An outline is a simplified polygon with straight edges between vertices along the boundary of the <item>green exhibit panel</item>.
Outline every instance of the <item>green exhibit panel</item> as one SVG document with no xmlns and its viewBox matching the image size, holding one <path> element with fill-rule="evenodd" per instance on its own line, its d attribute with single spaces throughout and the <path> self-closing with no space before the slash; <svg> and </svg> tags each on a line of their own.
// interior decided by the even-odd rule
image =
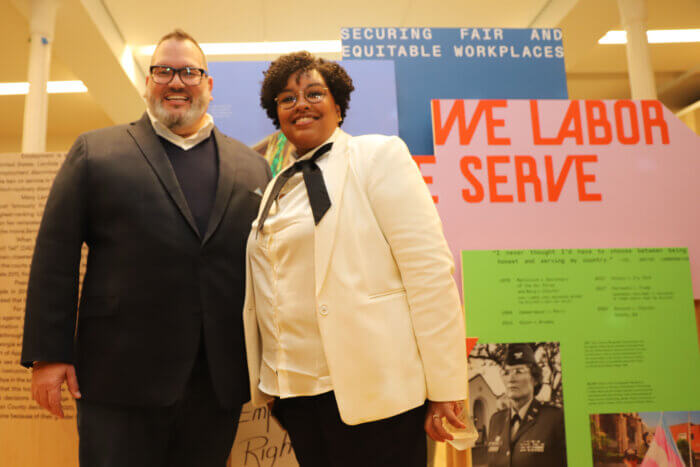
<svg viewBox="0 0 700 467">
<path fill-rule="evenodd" d="M 537 398 L 546 405 L 562 407 L 564 412 L 566 449 L 569 466 L 593 466 L 596 448 L 596 465 L 620 465 L 626 451 L 633 450 L 640 461 L 646 453 L 641 444 L 642 432 L 655 429 L 656 424 L 638 421 L 631 424 L 628 432 L 611 441 L 595 439 L 600 430 L 594 424 L 600 414 L 627 414 L 672 412 L 685 413 L 690 420 L 692 412 L 700 410 L 700 356 L 687 248 L 651 248 L 503 250 L 462 251 L 463 292 L 468 336 L 479 337 L 479 343 L 470 356 L 470 392 L 472 410 L 486 415 L 488 405 L 506 406 L 508 390 L 496 371 L 504 360 L 505 343 L 529 343 L 539 366 L 544 369 L 544 385 Z M 546 440 L 535 440 L 528 446 L 535 450 L 546 450 Z M 493 440 L 488 433 L 483 433 L 484 452 Z M 600 455 L 608 456 L 611 463 L 600 463 Z M 482 430 L 488 430 L 488 423 L 481 421 Z M 484 394 L 481 406 L 474 400 Z M 474 465 L 479 465 L 477 446 Z M 693 430 L 689 420 L 687 435 Z"/>
</svg>

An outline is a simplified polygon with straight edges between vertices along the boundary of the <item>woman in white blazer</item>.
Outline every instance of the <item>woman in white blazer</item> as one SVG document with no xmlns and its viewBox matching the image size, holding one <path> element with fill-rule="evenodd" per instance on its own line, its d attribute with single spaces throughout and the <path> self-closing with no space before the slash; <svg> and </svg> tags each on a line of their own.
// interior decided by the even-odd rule
<svg viewBox="0 0 700 467">
<path fill-rule="evenodd" d="M 253 405 L 260 406 L 274 401 L 273 413 L 288 432 L 300 466 L 422 466 L 426 464 L 425 432 L 438 441 L 452 438 L 442 425 L 442 418 L 460 427 L 458 402 L 466 397 L 465 329 L 457 289 L 452 276 L 454 266 L 432 198 L 405 144 L 397 137 L 374 135 L 353 137 L 340 130 L 354 85 L 341 66 L 302 52 L 279 57 L 265 73 L 260 100 L 270 118 L 296 148 L 296 163 L 284 170 L 268 185 L 248 241 L 246 293 L 244 315 L 247 356 Z"/>
</svg>

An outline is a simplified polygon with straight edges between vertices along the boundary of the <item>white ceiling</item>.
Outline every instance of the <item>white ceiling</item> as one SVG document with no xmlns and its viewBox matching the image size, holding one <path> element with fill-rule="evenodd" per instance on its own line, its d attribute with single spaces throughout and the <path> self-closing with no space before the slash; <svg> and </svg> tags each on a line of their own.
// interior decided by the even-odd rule
<svg viewBox="0 0 700 467">
<path fill-rule="evenodd" d="M 629 98 L 625 45 L 598 45 L 597 41 L 608 29 L 622 29 L 616 0 L 356 0 L 351 2 L 299 0 L 168 0 L 60 0 L 50 76 L 51 80 L 82 79 L 91 91 L 87 94 L 50 95 L 47 150 L 65 150 L 73 139 L 82 131 L 136 119 L 143 109 L 141 92 L 122 71 L 114 44 L 128 44 L 132 49 L 155 43 L 159 37 L 177 27 L 186 30 L 201 42 L 234 42 L 338 39 L 340 27 L 358 26 L 499 27 L 561 27 L 564 35 L 565 57 L 570 97 L 578 99 Z M 659 98 L 671 109 L 677 111 L 700 99 L 700 43 L 688 44 L 650 44 Z M 0 0 L 0 44 L 3 62 L 10 65 L 0 81 L 26 81 L 29 28 L 27 18 L 30 13 L 29 0 Z M 700 28 L 700 0 L 648 0 L 648 29 Z M 20 96 L 0 96 L 3 110 L 0 114 L 0 152 L 18 151 L 20 146 L 24 97 Z M 146 59 L 137 56 L 137 82 L 141 81 L 147 65 Z"/>
</svg>

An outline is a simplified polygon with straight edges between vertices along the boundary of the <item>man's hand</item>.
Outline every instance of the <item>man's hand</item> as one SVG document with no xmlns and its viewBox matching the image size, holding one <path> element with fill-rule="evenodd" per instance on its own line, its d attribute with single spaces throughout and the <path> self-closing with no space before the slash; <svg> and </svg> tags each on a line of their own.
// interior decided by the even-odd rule
<svg viewBox="0 0 700 467">
<path fill-rule="evenodd" d="M 77 399 L 81 398 L 74 365 L 61 363 L 37 362 L 33 364 L 32 381 L 32 398 L 42 407 L 59 418 L 63 418 L 64 414 L 61 405 L 61 387 L 64 381 L 73 397 Z"/>
<path fill-rule="evenodd" d="M 462 409 L 460 405 L 460 401 L 451 401 L 441 402 L 429 401 L 424 427 L 427 434 L 434 440 L 440 442 L 453 439 L 453 436 L 443 428 L 442 418 L 445 417 L 448 423 L 457 428 L 465 428 L 466 426 L 458 417 Z"/>
</svg>

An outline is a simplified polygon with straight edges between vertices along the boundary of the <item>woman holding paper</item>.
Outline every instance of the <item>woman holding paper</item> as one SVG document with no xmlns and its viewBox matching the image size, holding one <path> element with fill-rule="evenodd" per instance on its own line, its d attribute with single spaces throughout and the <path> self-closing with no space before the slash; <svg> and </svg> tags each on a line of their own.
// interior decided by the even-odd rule
<svg viewBox="0 0 700 467">
<path fill-rule="evenodd" d="M 341 66 L 302 52 L 279 57 L 265 73 L 260 99 L 268 115 L 296 148 L 296 163 L 281 172 L 268 186 L 248 241 L 247 287 L 244 318 L 252 400 L 257 407 L 274 400 L 273 412 L 288 431 L 301 466 L 425 466 L 426 453 L 423 429 L 438 442 L 453 438 L 443 427 L 442 418 L 461 428 L 458 402 L 466 396 L 466 365 L 464 324 L 457 289 L 452 276 L 453 263 L 432 198 L 404 143 L 399 138 L 376 135 L 353 137 L 340 130 L 354 86 Z"/>
</svg>

